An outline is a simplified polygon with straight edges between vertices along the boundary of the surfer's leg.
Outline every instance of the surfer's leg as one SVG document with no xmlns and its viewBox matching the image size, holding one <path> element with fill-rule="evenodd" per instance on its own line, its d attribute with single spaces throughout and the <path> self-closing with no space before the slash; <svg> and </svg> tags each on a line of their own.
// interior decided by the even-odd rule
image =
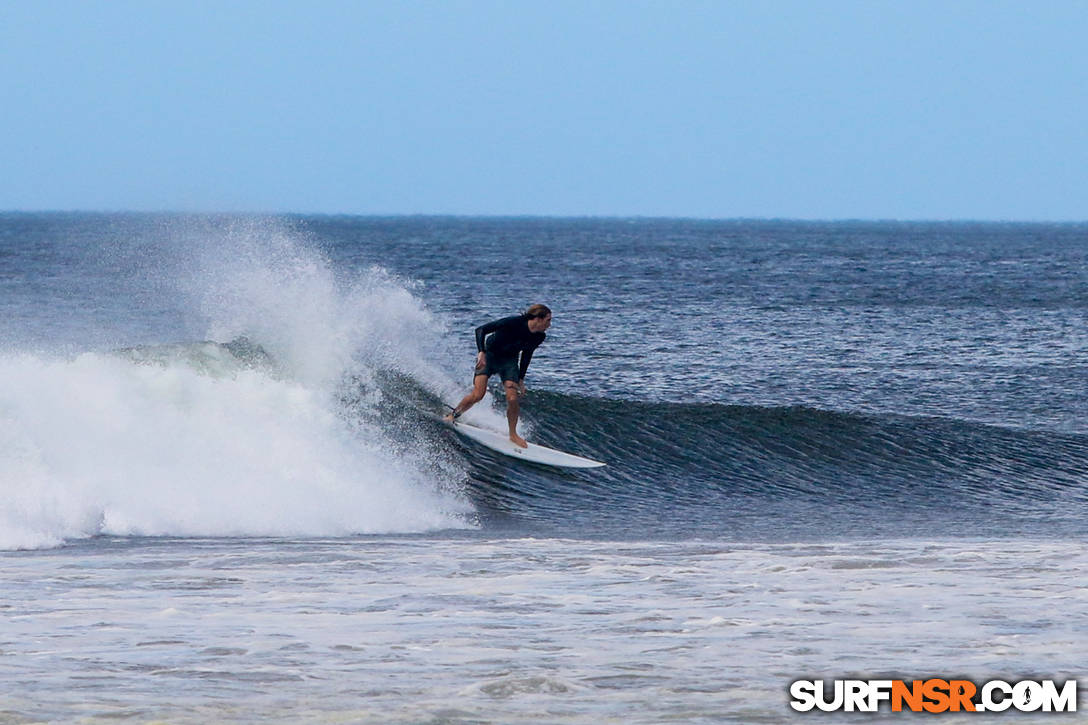
<svg viewBox="0 0 1088 725">
<path fill-rule="evenodd" d="M 507 416 L 509 427 L 510 440 L 521 447 L 527 447 L 527 443 L 522 437 L 517 434 L 516 429 L 520 411 L 519 397 L 518 392 L 518 386 L 516 382 L 509 380 L 505 380 L 504 383 L 507 405 Z"/>
<path fill-rule="evenodd" d="M 474 378 L 472 391 L 461 400 L 452 413 L 445 418 L 451 421 L 468 410 L 476 403 L 483 399 L 485 395 L 489 376 L 486 374 L 477 374 Z"/>
</svg>

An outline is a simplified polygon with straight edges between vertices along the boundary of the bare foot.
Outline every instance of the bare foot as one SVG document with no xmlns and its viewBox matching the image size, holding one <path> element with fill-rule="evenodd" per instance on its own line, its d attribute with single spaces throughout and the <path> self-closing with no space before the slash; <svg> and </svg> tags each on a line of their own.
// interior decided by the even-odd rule
<svg viewBox="0 0 1088 725">
<path fill-rule="evenodd" d="M 510 440 L 518 446 L 523 448 L 527 448 L 527 441 L 516 433 L 510 433 Z"/>
</svg>

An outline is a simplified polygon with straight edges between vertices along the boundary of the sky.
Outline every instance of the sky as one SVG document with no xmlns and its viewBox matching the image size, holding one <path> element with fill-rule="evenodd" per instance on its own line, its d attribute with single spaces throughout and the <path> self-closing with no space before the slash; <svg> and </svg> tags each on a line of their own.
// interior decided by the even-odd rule
<svg viewBox="0 0 1088 725">
<path fill-rule="evenodd" d="M 0 0 L 0 210 L 97 210 L 410 214 L 706 217 L 710 218 L 1088 220 L 1088 0 L 731 1 L 637 0 L 376 1 L 178 0 Z"/>
</svg>

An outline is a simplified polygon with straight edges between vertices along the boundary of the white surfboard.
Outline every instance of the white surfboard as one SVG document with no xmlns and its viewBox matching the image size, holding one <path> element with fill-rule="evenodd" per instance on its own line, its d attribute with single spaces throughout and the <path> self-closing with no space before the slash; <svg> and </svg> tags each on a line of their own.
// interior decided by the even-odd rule
<svg viewBox="0 0 1088 725">
<path fill-rule="evenodd" d="M 458 433 L 481 444 L 488 448 L 501 454 L 531 462 L 551 466 L 569 468 L 593 468 L 605 466 L 607 464 L 529 442 L 527 448 L 522 448 L 511 441 L 507 435 L 477 427 L 458 420 L 452 423 L 446 422 Z"/>
</svg>

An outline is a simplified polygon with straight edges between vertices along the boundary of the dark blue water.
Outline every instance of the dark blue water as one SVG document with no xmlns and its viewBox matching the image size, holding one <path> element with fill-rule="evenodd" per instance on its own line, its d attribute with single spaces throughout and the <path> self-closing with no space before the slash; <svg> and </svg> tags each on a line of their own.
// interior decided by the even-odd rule
<svg viewBox="0 0 1088 725">
<path fill-rule="evenodd" d="M 643 538 L 899 535 L 1071 535 L 1088 529 L 1088 362 L 1088 225 L 643 220 L 296 217 L 273 219 L 147 215 L 9 214 L 0 217 L 0 342 L 8 354 L 60 355 L 244 340 L 240 359 L 259 350 L 260 367 L 309 349 L 306 368 L 278 365 L 278 373 L 306 379 L 314 366 L 336 370 L 337 416 L 380 428 L 395 456 L 429 446 L 441 462 L 427 469 L 427 479 L 466 498 L 484 531 Z M 503 460 L 455 438 L 417 413 L 452 401 L 470 385 L 474 326 L 518 311 L 535 301 L 552 306 L 555 322 L 532 364 L 523 410 L 537 441 L 609 462 L 602 472 L 564 473 Z M 251 294 L 236 280 L 253 256 L 280 270 L 276 282 L 297 307 L 380 287 L 389 306 L 372 302 L 326 327 L 266 314 L 216 320 L 217 313 Z M 365 329 L 345 360 L 324 354 L 322 336 L 346 338 Z M 290 329 L 289 344 L 272 331 Z"/>
</svg>

